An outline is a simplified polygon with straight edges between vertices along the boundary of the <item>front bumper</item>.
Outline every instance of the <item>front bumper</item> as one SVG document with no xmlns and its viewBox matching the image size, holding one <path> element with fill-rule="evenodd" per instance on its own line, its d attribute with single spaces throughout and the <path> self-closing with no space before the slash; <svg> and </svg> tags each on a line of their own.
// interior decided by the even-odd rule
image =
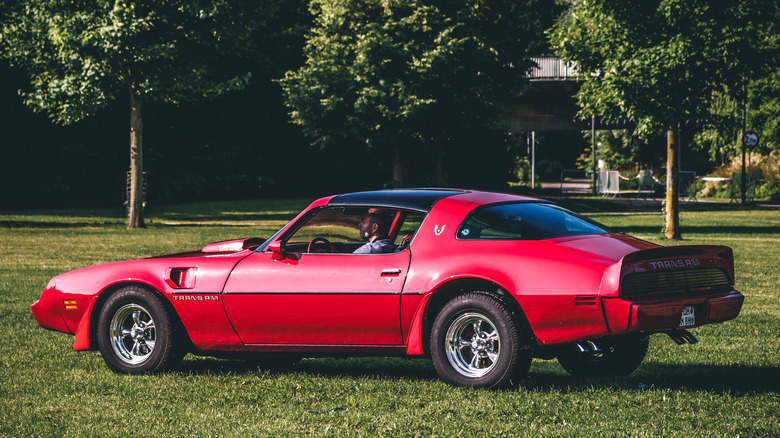
<svg viewBox="0 0 780 438">
<path fill-rule="evenodd" d="M 73 334 L 66 324 L 58 308 L 56 298 L 55 287 L 53 283 L 50 283 L 43 292 L 40 298 L 30 306 L 34 316 L 39 325 L 45 328 L 62 332 Z"/>
<path fill-rule="evenodd" d="M 734 318 L 739 314 L 745 297 L 735 289 L 727 293 L 708 296 L 677 297 L 663 299 L 641 300 L 627 300 L 620 298 L 606 298 L 602 300 L 605 316 L 609 329 L 613 333 L 625 333 L 643 331 L 671 330 L 681 328 L 692 328 L 707 324 L 729 320 Z M 691 305 L 695 311 L 695 324 L 680 327 L 683 308 Z"/>
</svg>

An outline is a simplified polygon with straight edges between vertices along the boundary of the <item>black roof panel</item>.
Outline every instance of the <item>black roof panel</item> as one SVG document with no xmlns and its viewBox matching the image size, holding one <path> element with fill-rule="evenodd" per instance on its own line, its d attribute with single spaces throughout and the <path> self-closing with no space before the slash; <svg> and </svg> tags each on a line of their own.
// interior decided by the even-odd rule
<svg viewBox="0 0 780 438">
<path fill-rule="evenodd" d="M 467 193 L 467 191 L 455 189 L 438 189 L 400 189 L 359 192 L 340 195 L 333 198 L 328 205 L 337 206 L 372 206 L 394 208 L 404 208 L 418 210 L 429 211 L 436 202 L 442 198 L 463 193 Z"/>
</svg>

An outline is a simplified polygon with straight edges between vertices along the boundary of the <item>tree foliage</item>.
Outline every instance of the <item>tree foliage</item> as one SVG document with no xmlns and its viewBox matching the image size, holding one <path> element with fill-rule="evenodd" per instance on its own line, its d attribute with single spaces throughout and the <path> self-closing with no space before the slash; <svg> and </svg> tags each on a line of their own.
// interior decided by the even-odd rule
<svg viewBox="0 0 780 438">
<path fill-rule="evenodd" d="M 780 47 L 780 4 L 775 4 L 773 16 L 766 12 L 769 18 L 762 28 L 763 35 L 759 37 L 764 47 L 764 56 L 762 60 L 765 67 L 747 78 L 744 84 L 746 90 L 736 93 L 715 92 L 710 110 L 716 123 L 709 123 L 697 137 L 695 146 L 704 151 L 708 151 L 713 163 L 723 166 L 732 158 L 737 156 L 741 149 L 741 141 L 743 109 L 746 113 L 745 127 L 759 133 L 761 141 L 754 151 L 764 155 L 780 152 L 780 59 L 778 59 L 778 47 Z"/>
<path fill-rule="evenodd" d="M 668 130 L 666 220 L 665 235 L 671 238 L 680 238 L 677 207 L 677 163 L 676 124 L 687 119 L 707 118 L 716 90 L 737 98 L 744 78 L 756 75 L 767 68 L 766 59 L 772 59 L 774 47 L 767 44 L 775 6 L 771 0 L 742 0 L 730 2 L 712 2 L 704 0 L 583 0 L 573 2 L 571 10 L 556 25 L 551 34 L 552 43 L 561 58 L 576 63 L 586 79 L 577 95 L 582 117 L 598 116 L 610 119 L 628 118 L 638 123 L 636 133 L 641 135 Z"/>
<path fill-rule="evenodd" d="M 749 91 L 750 95 L 748 119 L 749 127 L 760 133 L 761 139 L 757 151 L 764 153 L 775 151 L 780 152 L 780 66 L 771 73 L 750 83 Z"/>
<path fill-rule="evenodd" d="M 774 55 L 774 47 L 765 43 L 774 5 L 771 0 L 743 0 L 731 2 L 711 2 L 704 0 L 659 0 L 653 1 L 631 0 L 589 0 L 575 2 L 567 15 L 561 19 L 551 33 L 552 42 L 560 57 L 577 63 L 581 72 L 587 75 L 578 97 L 584 116 L 595 114 L 610 119 L 627 118 L 639 122 L 639 132 L 665 129 L 670 123 L 709 115 L 714 90 L 726 93 L 738 99 L 743 77 L 753 76 L 766 69 L 768 60 Z"/>
<path fill-rule="evenodd" d="M 140 205 L 140 177 L 142 170 L 142 153 L 143 105 L 146 100 L 176 104 L 214 96 L 245 87 L 250 77 L 242 60 L 253 48 L 253 33 L 275 8 L 275 2 L 231 2 L 224 0 L 109 1 L 99 0 L 29 0 L 9 3 L 4 15 L 1 45 L 3 55 L 13 65 L 26 69 L 30 78 L 30 87 L 21 93 L 29 106 L 48 115 L 52 120 L 65 124 L 76 122 L 95 113 L 115 101 L 130 103 L 131 117 L 131 227 L 144 226 Z"/>
<path fill-rule="evenodd" d="M 258 7 L 251 10 L 227 1 L 164 1 L 32 0 L 19 3 L 4 25 L 3 36 L 4 54 L 12 64 L 24 67 L 31 75 L 31 89 L 23 92 L 27 104 L 63 124 L 75 122 L 93 114 L 118 98 L 125 98 L 130 91 L 139 98 L 162 102 L 179 103 L 217 95 L 229 90 L 242 88 L 248 80 L 248 74 L 236 64 L 240 54 L 246 54 L 252 43 L 252 31 L 263 17 Z M 225 64 L 225 53 L 232 58 Z"/>
<path fill-rule="evenodd" d="M 476 130 L 495 138 L 496 103 L 517 89 L 529 64 L 523 57 L 531 41 L 538 40 L 539 19 L 533 15 L 537 1 L 450 0 L 434 2 L 419 0 L 313 0 L 310 7 L 315 20 L 304 49 L 307 63 L 298 70 L 289 72 L 281 82 L 292 118 L 317 145 L 324 147 L 352 141 L 363 143 L 380 154 L 392 150 L 397 155 L 406 152 L 440 154 L 452 149 Z M 395 181 L 400 184 L 400 174 L 396 167 Z"/>
</svg>

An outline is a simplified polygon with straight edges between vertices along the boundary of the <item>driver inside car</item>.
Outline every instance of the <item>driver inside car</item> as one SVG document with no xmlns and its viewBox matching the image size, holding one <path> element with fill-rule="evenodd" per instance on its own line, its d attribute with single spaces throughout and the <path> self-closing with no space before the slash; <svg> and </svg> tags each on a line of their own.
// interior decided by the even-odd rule
<svg viewBox="0 0 780 438">
<path fill-rule="evenodd" d="M 359 225 L 360 233 L 360 237 L 368 242 L 357 249 L 352 254 L 370 254 L 391 253 L 395 251 L 396 247 L 388 235 L 391 223 L 391 217 L 387 212 L 371 209 L 363 217 Z"/>
</svg>

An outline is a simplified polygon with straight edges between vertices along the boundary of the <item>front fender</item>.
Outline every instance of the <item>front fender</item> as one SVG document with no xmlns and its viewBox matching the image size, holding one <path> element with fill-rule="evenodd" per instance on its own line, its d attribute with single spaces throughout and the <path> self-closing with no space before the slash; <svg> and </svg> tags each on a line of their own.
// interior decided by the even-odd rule
<svg viewBox="0 0 780 438">
<path fill-rule="evenodd" d="M 96 350 L 97 346 L 92 344 L 90 335 L 92 332 L 91 328 L 91 323 L 94 306 L 97 301 L 98 297 L 94 297 L 90 302 L 79 323 L 75 334 L 74 351 Z"/>
</svg>

